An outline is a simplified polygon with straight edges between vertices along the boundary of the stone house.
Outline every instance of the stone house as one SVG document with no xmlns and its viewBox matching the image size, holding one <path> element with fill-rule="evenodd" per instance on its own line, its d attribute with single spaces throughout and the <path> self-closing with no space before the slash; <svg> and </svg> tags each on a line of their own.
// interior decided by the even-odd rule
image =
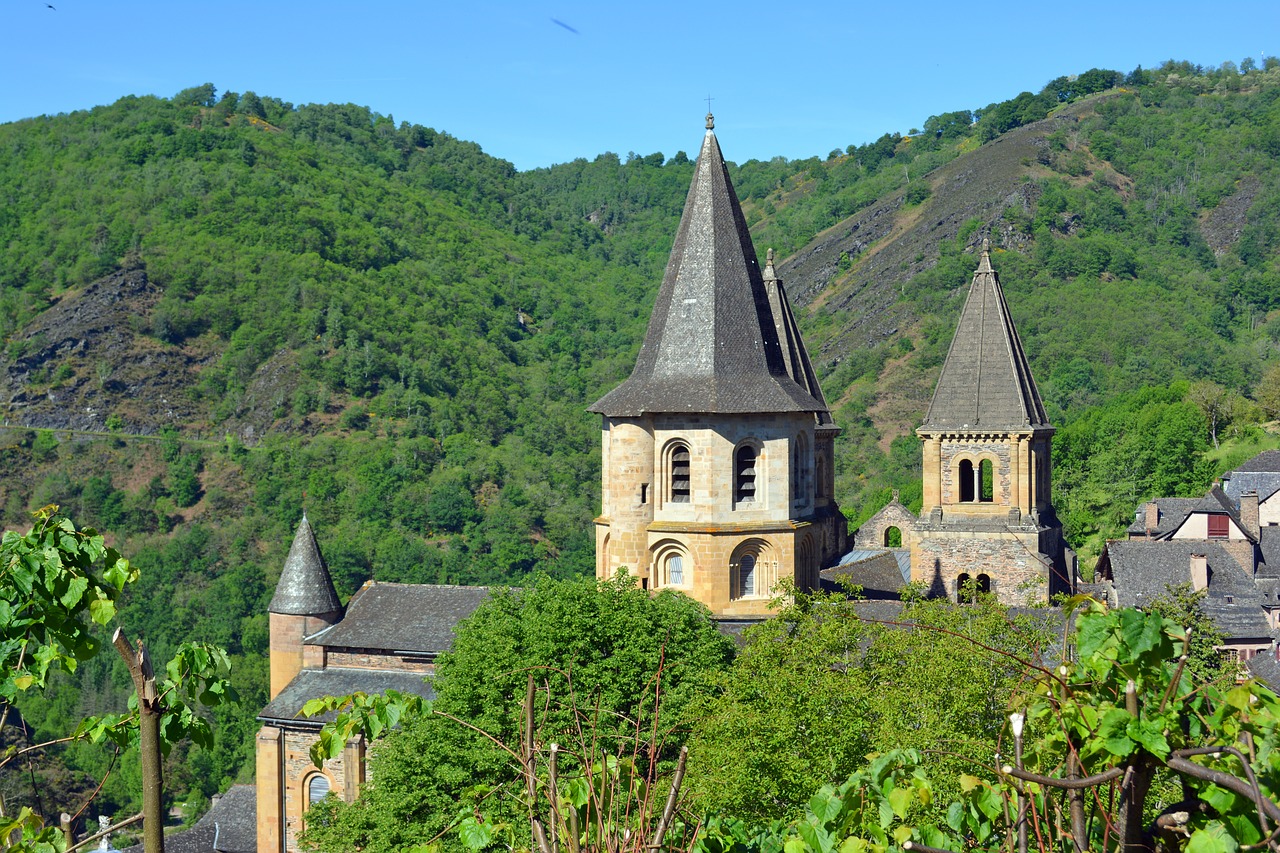
<svg viewBox="0 0 1280 853">
<path fill-rule="evenodd" d="M 308 754 L 321 726 L 333 718 L 332 714 L 310 718 L 299 716 L 304 703 L 316 697 L 396 691 L 434 698 L 430 682 L 437 656 L 450 648 L 456 624 L 469 615 L 489 596 L 489 588 L 367 582 L 342 609 L 312 530 L 304 514 L 285 564 L 270 610 L 270 701 L 257 718 L 263 724 L 256 738 L 256 816 L 258 853 L 295 853 L 306 809 L 328 795 L 354 800 L 367 777 L 366 745 L 362 737 L 349 741 L 341 755 L 316 769 Z"/>
<path fill-rule="evenodd" d="M 1158 498 L 1139 506 L 1126 540 L 1108 541 L 1097 563 L 1097 581 L 1092 590 L 1113 605 L 1142 607 L 1174 585 L 1189 584 L 1193 590 L 1206 593 L 1201 607 L 1225 637 L 1220 648 L 1233 655 L 1269 681 L 1280 655 L 1276 640 L 1280 632 L 1280 517 L 1273 511 L 1280 488 L 1280 452 L 1267 450 L 1226 475 L 1201 498 Z"/>
</svg>

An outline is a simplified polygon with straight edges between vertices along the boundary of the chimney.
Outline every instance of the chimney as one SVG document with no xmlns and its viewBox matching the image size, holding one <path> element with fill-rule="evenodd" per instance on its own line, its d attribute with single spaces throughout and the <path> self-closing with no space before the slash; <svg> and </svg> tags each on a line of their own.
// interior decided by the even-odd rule
<svg viewBox="0 0 1280 853">
<path fill-rule="evenodd" d="M 1193 553 L 1190 557 L 1190 574 L 1193 591 L 1198 592 L 1207 588 L 1208 584 L 1208 572 L 1207 559 L 1206 555 Z"/>
<path fill-rule="evenodd" d="M 1159 522 L 1159 507 L 1157 501 L 1150 501 L 1145 506 L 1145 518 L 1146 516 L 1145 526 L 1149 536 L 1158 526 Z"/>
<path fill-rule="evenodd" d="M 1260 535 L 1259 497 L 1256 490 L 1242 492 L 1240 496 L 1240 518 L 1242 526 L 1246 533 L 1257 539 Z"/>
</svg>

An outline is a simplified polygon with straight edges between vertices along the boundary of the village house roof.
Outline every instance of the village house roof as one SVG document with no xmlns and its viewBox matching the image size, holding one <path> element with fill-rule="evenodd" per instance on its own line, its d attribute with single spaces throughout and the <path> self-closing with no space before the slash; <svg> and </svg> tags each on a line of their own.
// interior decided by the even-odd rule
<svg viewBox="0 0 1280 853">
<path fill-rule="evenodd" d="M 273 613 L 310 616 L 328 615 L 341 611 L 341 604 L 305 513 L 296 532 L 268 611 Z"/>
<path fill-rule="evenodd" d="M 253 784 L 241 784 L 230 787 L 190 829 L 165 837 L 165 853 L 257 853 L 256 806 L 256 790 Z M 143 853 L 144 846 L 140 843 L 124 849 L 123 853 Z"/>
<path fill-rule="evenodd" d="M 450 649 L 457 624 L 473 613 L 490 595 L 489 587 L 385 583 L 372 581 L 365 584 L 348 603 L 346 614 L 340 622 L 310 638 L 307 642 L 331 649 L 344 648 L 400 652 L 433 656 Z"/>
<path fill-rule="evenodd" d="M 367 669 L 330 666 L 324 669 L 304 669 L 275 697 L 260 712 L 257 719 L 268 724 L 282 724 L 294 728 L 319 729 L 324 723 L 332 721 L 337 715 L 332 712 L 312 717 L 300 716 L 303 706 L 312 699 L 328 696 L 346 696 L 354 693 L 379 694 L 391 689 L 404 693 L 416 694 L 428 700 L 434 699 L 434 690 L 423 673 L 385 669 Z"/>
<path fill-rule="evenodd" d="M 1185 523 L 1188 517 L 1195 513 L 1225 513 L 1230 516 L 1236 525 L 1252 539 L 1253 535 L 1242 524 L 1235 504 L 1219 485 L 1215 485 L 1201 498 L 1158 498 L 1149 503 L 1155 503 L 1158 509 L 1157 525 L 1153 528 L 1147 528 L 1146 504 L 1140 505 L 1135 514 L 1135 521 L 1128 529 L 1129 534 L 1148 535 L 1154 539 L 1164 538 L 1173 534 Z"/>
<path fill-rule="evenodd" d="M 980 260 L 949 351 L 927 413 L 919 432 L 1003 432 L 1026 429 L 1052 429 L 1010 314 L 998 277 L 990 262 L 988 241 L 984 240 Z"/>
<path fill-rule="evenodd" d="M 830 423 L 828 410 L 776 274 L 767 286 L 755 255 L 750 235 L 708 115 L 706 133 L 671 254 L 632 376 L 589 408 L 607 417 L 636 417 L 648 412 L 741 414 L 793 412 L 815 412 L 824 423 Z"/>
<path fill-rule="evenodd" d="M 1271 631 L 1262 608 L 1263 598 L 1251 575 L 1252 567 L 1242 567 L 1232 555 L 1217 542 L 1202 540 L 1130 540 L 1108 542 L 1098 564 L 1099 573 L 1113 580 L 1117 604 L 1122 607 L 1147 607 L 1156 599 L 1166 594 L 1169 587 L 1192 582 L 1191 561 L 1193 555 L 1203 555 L 1206 560 L 1208 576 L 1207 595 L 1201 603 L 1201 609 L 1229 639 L 1270 637 Z"/>
<path fill-rule="evenodd" d="M 1280 473 L 1280 450 L 1268 450 L 1260 453 L 1237 467 L 1233 473 L 1250 472 L 1261 472 Z"/>
</svg>

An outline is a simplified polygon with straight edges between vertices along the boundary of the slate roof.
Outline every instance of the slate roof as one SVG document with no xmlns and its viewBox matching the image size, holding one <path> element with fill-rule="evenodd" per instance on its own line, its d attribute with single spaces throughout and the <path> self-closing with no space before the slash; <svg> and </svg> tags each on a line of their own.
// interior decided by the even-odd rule
<svg viewBox="0 0 1280 853">
<path fill-rule="evenodd" d="M 311 638 L 309 642 L 331 648 L 335 647 L 369 649 L 434 655 L 450 649 L 457 624 L 472 613 L 490 594 L 489 587 L 405 584 L 369 582 L 349 601 L 346 613 L 342 621 Z"/>
<path fill-rule="evenodd" d="M 415 693 L 428 700 L 434 698 L 434 690 L 423 673 L 394 670 L 381 670 L 338 667 L 328 667 L 322 670 L 306 669 L 299 672 L 280 693 L 276 695 L 258 715 L 258 720 L 269 723 L 285 723 L 296 727 L 317 729 L 337 716 L 333 713 L 309 717 L 300 717 L 299 713 L 306 702 L 319 697 L 348 695 L 357 692 L 372 694 L 392 689 L 404 693 Z"/>
<path fill-rule="evenodd" d="M 1267 578 L 1280 579 L 1280 527 L 1265 527 L 1260 530 L 1259 544 L 1260 556 L 1260 563 L 1256 568 L 1255 578 Z"/>
<path fill-rule="evenodd" d="M 1280 472 L 1262 471 L 1236 471 L 1223 475 L 1223 481 L 1222 488 L 1229 498 L 1238 505 L 1242 493 L 1249 491 L 1256 492 L 1260 503 L 1265 502 L 1280 490 Z"/>
<path fill-rule="evenodd" d="M 1204 497 L 1187 499 L 1181 498 L 1159 498 L 1154 501 L 1160 509 L 1157 527 L 1151 531 L 1151 538 L 1158 539 L 1171 535 L 1182 526 L 1190 515 L 1197 512 L 1216 513 L 1226 513 L 1231 516 L 1237 526 L 1244 530 L 1236 506 L 1220 486 L 1214 485 Z M 1147 534 L 1146 523 L 1145 503 L 1135 513 L 1135 521 L 1129 528 L 1130 533 Z M 1245 531 L 1252 539 L 1252 535 Z"/>
<path fill-rule="evenodd" d="M 707 129 L 676 237 L 647 331 L 631 376 L 588 409 L 608 417 L 636 417 L 648 412 L 735 414 L 794 412 L 827 413 L 800 339 L 779 284 L 766 289 L 746 224 L 708 114 Z"/>
<path fill-rule="evenodd" d="M 920 431 L 971 431 L 1005 431 L 1028 428 L 1047 429 L 1051 427 L 1019 338 L 1010 315 L 998 277 L 990 262 L 988 242 L 984 240 L 981 258 L 929 408 Z"/>
<path fill-rule="evenodd" d="M 320 616 L 341 611 L 341 604 L 305 513 L 296 532 L 272 600 L 268 608 L 269 612 L 284 614 Z"/>
<path fill-rule="evenodd" d="M 1258 653 L 1246 663 L 1251 676 L 1263 682 L 1274 692 L 1280 693 L 1280 664 L 1272 653 Z"/>
<path fill-rule="evenodd" d="M 839 578 L 848 578 L 863 588 L 863 595 L 869 599 L 897 600 L 901 589 L 910 579 L 910 550 L 904 548 L 882 549 L 856 549 L 843 556 L 837 565 L 821 571 L 820 575 L 824 588 L 834 592 L 841 588 L 837 582 Z"/>
<path fill-rule="evenodd" d="M 253 784 L 233 785 L 190 829 L 165 836 L 165 853 L 257 853 L 256 820 L 256 790 Z M 123 853 L 144 853 L 142 843 L 124 849 Z"/>
<path fill-rule="evenodd" d="M 1280 472 L 1280 450 L 1268 450 L 1260 453 L 1235 469 L 1236 472 Z"/>
<path fill-rule="evenodd" d="M 1144 607 L 1167 591 L 1168 587 L 1191 582 L 1190 559 L 1193 554 L 1204 554 L 1209 572 L 1208 594 L 1200 605 L 1205 613 L 1229 639 L 1269 637 L 1271 632 L 1262 609 L 1262 597 L 1249 572 L 1216 542 L 1201 540 L 1132 540 L 1108 542 L 1098 568 L 1113 580 L 1118 606 Z"/>
</svg>

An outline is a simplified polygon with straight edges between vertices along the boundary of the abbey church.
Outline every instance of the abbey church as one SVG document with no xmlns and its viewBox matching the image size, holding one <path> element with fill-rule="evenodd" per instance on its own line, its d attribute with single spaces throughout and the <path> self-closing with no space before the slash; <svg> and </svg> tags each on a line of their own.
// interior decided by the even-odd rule
<svg viewBox="0 0 1280 853">
<path fill-rule="evenodd" d="M 595 522 L 598 578 L 629 572 L 647 589 L 680 589 L 725 621 L 759 620 L 772 614 L 770 599 L 784 582 L 804 591 L 818 588 L 825 570 L 840 568 L 860 583 L 861 554 L 884 554 L 886 542 L 852 542 L 834 494 L 835 426 L 770 253 L 760 267 L 709 116 L 697 166 L 645 339 L 630 378 L 589 407 L 602 418 L 602 509 Z M 895 501 L 857 534 L 878 536 L 890 525 L 899 528 L 903 549 L 898 586 L 915 580 L 936 596 L 962 599 L 968 589 L 988 590 L 1009 604 L 1043 600 L 1070 585 L 1062 537 L 1051 503 L 1050 426 L 985 246 L 931 406 L 918 432 L 923 442 L 924 511 L 917 518 Z M 339 758 L 316 769 L 306 753 L 324 719 L 299 717 L 303 703 L 317 696 L 399 689 L 430 697 L 435 657 L 449 648 L 455 626 L 488 597 L 487 588 L 368 583 L 342 608 L 309 524 L 303 518 L 270 607 L 271 694 L 257 739 L 256 850 L 260 853 L 294 852 L 306 809 L 325 795 L 354 799 L 366 778 L 365 743 L 354 739 Z"/>
</svg>

